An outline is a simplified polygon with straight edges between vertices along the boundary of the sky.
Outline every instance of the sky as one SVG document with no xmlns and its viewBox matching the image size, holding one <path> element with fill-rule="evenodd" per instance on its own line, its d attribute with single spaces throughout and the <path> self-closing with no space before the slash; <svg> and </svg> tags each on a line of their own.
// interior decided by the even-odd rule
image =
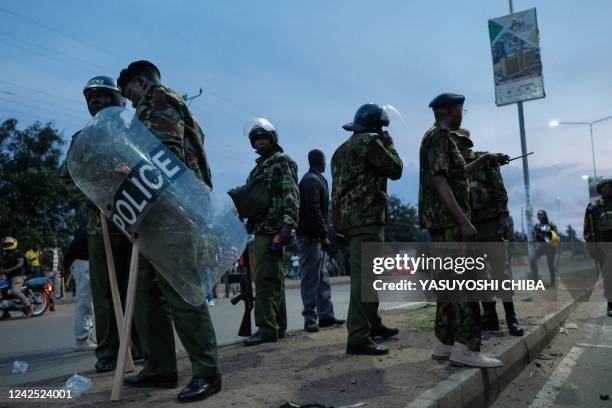
<svg viewBox="0 0 612 408">
<path fill-rule="evenodd" d="M 317 147 L 325 152 L 329 161 L 335 149 L 351 135 L 340 127 L 351 120 L 357 108 L 365 103 L 391 104 L 399 110 L 403 120 L 396 118 L 389 128 L 405 167 L 401 180 L 389 183 L 389 192 L 416 205 L 418 189 L 418 154 L 421 138 L 434 121 L 428 102 L 441 92 L 454 92 L 466 95 L 464 126 L 470 130 L 476 149 L 519 155 L 521 150 L 516 105 L 496 107 L 487 20 L 509 14 L 507 0 L 446 1 L 386 0 L 234 1 L 230 2 L 145 0 L 92 2 L 74 1 L 2 0 L 0 8 L 0 121 L 15 116 L 23 128 L 36 121 L 52 121 L 66 141 L 91 119 L 81 91 L 87 80 L 96 75 L 118 76 L 119 71 L 133 61 L 146 58 L 159 66 L 164 84 L 183 94 L 194 95 L 202 88 L 203 94 L 189 106 L 206 134 L 205 148 L 212 168 L 214 189 L 224 191 L 244 183 L 256 157 L 242 129 L 251 118 L 263 115 L 277 127 L 282 147 L 298 164 L 300 176 L 308 170 L 307 151 Z M 549 126 L 550 120 L 590 122 L 612 114 L 610 99 L 612 88 L 610 40 L 612 36 L 612 2 L 605 0 L 550 0 L 538 1 L 514 0 L 515 12 L 537 7 L 546 98 L 524 103 L 527 150 L 536 152 L 529 159 L 533 208 L 543 208 L 562 230 L 570 223 L 580 234 L 588 193 L 583 175 L 593 175 L 588 126 Z M 524 194 L 522 167 L 519 159 L 502 168 L 516 229 L 520 229 Z M 612 119 L 594 126 L 594 140 L 598 175 L 612 175 Z"/>
</svg>

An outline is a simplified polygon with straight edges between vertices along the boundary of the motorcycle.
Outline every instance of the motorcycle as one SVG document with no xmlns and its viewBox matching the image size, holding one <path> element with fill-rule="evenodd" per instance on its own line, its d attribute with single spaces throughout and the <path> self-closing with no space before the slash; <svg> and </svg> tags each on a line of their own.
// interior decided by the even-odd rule
<svg viewBox="0 0 612 408">
<path fill-rule="evenodd" d="M 53 299 L 53 285 L 51 280 L 45 277 L 35 277 L 27 280 L 22 288 L 22 291 L 29 301 L 32 307 L 32 316 L 35 317 L 43 315 L 49 307 L 53 307 L 52 297 Z M 24 306 L 20 300 L 12 296 L 9 280 L 0 280 L 0 311 L 4 312 L 19 311 L 25 314 Z"/>
</svg>

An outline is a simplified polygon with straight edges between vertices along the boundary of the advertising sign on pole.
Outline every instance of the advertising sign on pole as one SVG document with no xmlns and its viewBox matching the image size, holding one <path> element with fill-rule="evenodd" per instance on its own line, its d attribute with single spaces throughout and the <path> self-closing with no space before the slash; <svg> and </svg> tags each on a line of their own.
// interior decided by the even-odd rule
<svg viewBox="0 0 612 408">
<path fill-rule="evenodd" d="M 536 99 L 544 98 L 545 94 L 542 75 L 542 66 L 539 43 L 539 33 L 537 23 L 536 8 L 489 20 L 488 24 L 493 63 L 496 102 L 498 106 Z"/>
</svg>

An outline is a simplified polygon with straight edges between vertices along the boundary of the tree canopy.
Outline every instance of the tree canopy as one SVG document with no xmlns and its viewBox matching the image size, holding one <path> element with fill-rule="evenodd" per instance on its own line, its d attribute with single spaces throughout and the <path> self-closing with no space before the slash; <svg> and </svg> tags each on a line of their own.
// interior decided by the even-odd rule
<svg viewBox="0 0 612 408">
<path fill-rule="evenodd" d="M 18 129 L 16 119 L 8 119 L 0 126 L 0 236 L 10 235 L 19 240 L 21 250 L 33 245 L 48 246 L 56 239 L 61 246 L 66 245 L 77 226 L 84 218 L 86 210 L 81 200 L 67 189 L 60 180 L 62 147 L 64 142 L 60 133 L 54 128 L 52 123 L 42 124 L 38 121 L 24 129 Z"/>
</svg>

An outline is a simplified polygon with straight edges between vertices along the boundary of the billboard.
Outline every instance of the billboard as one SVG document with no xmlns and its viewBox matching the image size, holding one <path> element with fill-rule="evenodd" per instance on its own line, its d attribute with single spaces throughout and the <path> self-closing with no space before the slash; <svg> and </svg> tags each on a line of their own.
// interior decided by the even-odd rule
<svg viewBox="0 0 612 408">
<path fill-rule="evenodd" d="M 544 98 L 545 94 L 542 75 L 542 67 L 539 43 L 539 34 L 537 23 L 536 8 L 489 20 L 488 24 L 493 63 L 496 105 L 498 106 L 536 99 Z"/>
</svg>

